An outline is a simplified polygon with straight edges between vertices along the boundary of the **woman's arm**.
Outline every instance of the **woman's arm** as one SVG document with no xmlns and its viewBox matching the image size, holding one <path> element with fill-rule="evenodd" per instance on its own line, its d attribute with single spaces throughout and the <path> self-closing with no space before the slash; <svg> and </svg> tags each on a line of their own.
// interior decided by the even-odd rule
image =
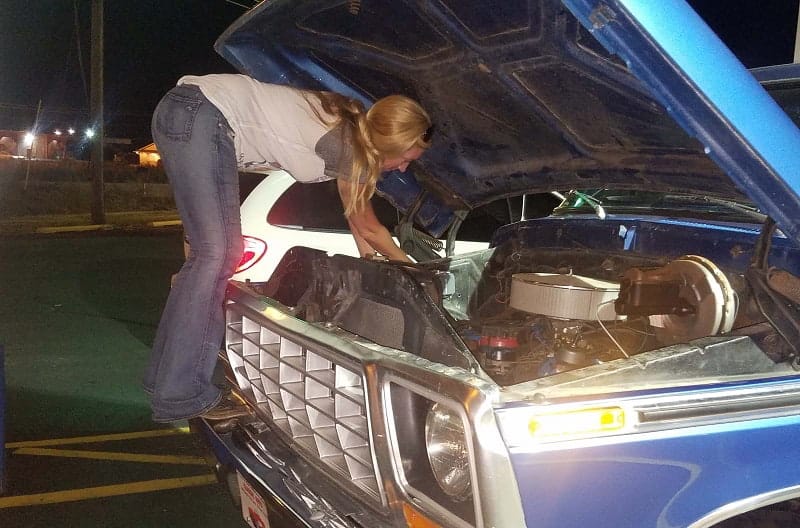
<svg viewBox="0 0 800 528">
<path fill-rule="evenodd" d="M 365 258 L 376 253 L 375 249 L 371 247 L 363 237 L 359 235 L 356 229 L 348 219 L 349 228 L 355 240 L 360 256 Z"/>
<path fill-rule="evenodd" d="M 392 260 L 412 262 L 402 249 L 395 243 L 389 231 L 380 222 L 377 218 L 369 200 L 362 211 L 351 214 L 348 221 L 357 246 L 362 257 L 374 251 Z M 340 196 L 346 210 L 349 200 L 349 182 L 341 179 L 337 183 Z"/>
</svg>

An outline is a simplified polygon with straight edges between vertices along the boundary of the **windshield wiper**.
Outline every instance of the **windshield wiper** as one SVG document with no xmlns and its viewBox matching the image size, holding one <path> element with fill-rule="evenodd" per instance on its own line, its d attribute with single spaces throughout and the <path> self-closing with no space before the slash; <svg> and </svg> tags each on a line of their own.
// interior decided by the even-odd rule
<svg viewBox="0 0 800 528">
<path fill-rule="evenodd" d="M 768 216 L 752 208 L 741 204 L 734 201 L 706 196 L 676 195 L 666 195 L 662 201 L 667 201 L 671 200 L 689 202 L 697 202 L 718 205 L 752 218 L 758 222 L 763 224 Z"/>
</svg>

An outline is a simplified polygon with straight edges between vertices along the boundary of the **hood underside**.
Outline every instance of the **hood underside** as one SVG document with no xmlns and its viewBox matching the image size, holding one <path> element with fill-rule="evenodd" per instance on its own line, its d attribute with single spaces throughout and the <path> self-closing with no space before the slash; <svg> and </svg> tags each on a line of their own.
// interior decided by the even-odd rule
<svg viewBox="0 0 800 528">
<path fill-rule="evenodd" d="M 714 119 L 718 113 L 701 94 L 689 102 L 682 91 L 669 85 L 673 76 L 686 92 L 698 87 L 679 69 L 670 70 L 671 60 L 630 14 L 632 0 L 606 3 L 566 0 L 569 9 L 556 0 L 308 1 L 277 0 L 264 2 L 247 13 L 220 37 L 215 49 L 239 70 L 263 81 L 311 89 L 333 90 L 369 102 L 391 93 L 402 93 L 421 101 L 436 125 L 433 146 L 413 168 L 414 175 L 452 208 L 474 207 L 500 197 L 532 192 L 603 187 L 694 192 L 722 197 L 740 197 L 759 183 L 757 171 L 774 172 L 775 168 L 760 159 L 756 166 L 738 167 L 731 141 L 720 133 L 729 133 L 741 143 L 740 133 L 722 118 L 719 129 L 698 120 L 704 111 Z M 786 206 L 757 194 L 755 202 L 772 216 Z M 762 195 L 787 192 L 785 179 Z M 683 2 L 666 1 L 660 8 L 668 4 L 693 14 Z M 744 140 L 741 153 L 752 149 Z M 701 107 L 702 113 L 693 115 L 693 106 Z M 625 58 L 626 64 L 606 48 Z"/>
</svg>

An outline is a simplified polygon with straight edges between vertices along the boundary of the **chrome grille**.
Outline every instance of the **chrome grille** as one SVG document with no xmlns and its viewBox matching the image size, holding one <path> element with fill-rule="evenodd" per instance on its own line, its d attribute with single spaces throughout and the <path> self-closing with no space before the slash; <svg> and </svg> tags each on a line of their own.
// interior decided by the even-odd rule
<svg viewBox="0 0 800 528">
<path fill-rule="evenodd" d="M 226 306 L 226 347 L 227 357 L 242 393 L 258 411 L 262 418 L 271 421 L 302 454 L 312 457 L 375 498 L 380 499 L 367 420 L 362 372 L 357 363 L 350 364 L 330 353 L 313 351 L 278 334 L 238 311 L 235 303 Z"/>
</svg>

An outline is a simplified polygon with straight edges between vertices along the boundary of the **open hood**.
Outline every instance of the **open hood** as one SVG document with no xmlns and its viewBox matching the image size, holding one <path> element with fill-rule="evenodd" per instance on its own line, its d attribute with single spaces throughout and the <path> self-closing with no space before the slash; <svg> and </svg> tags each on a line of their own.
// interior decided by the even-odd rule
<svg viewBox="0 0 800 528">
<path fill-rule="evenodd" d="M 793 239 L 800 235 L 800 131 L 773 100 L 683 0 L 479 0 L 278 0 L 262 2 L 234 23 L 217 41 L 215 49 L 239 70 L 260 80 L 305 88 L 333 90 L 369 102 L 387 94 L 402 93 L 418 99 L 429 112 L 436 126 L 432 147 L 413 168 L 414 175 L 449 208 L 473 207 L 499 197 L 539 191 L 609 187 L 673 191 L 689 191 L 721 197 L 748 196 Z M 398 173 L 386 177 L 380 188 L 388 194 L 414 179 Z M 797 76 L 798 68 L 763 71 L 763 78 L 779 88 L 787 73 Z M 436 234 L 438 210 L 425 213 Z"/>
</svg>

